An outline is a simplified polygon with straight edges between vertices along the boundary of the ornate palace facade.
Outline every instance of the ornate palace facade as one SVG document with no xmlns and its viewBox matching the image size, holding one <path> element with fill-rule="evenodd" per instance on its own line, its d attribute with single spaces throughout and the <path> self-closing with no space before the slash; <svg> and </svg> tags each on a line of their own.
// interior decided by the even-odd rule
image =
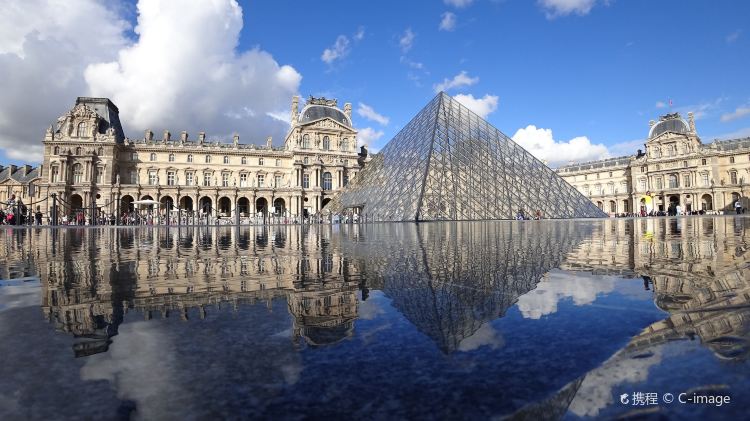
<svg viewBox="0 0 750 421">
<path fill-rule="evenodd" d="M 747 192 L 750 179 L 750 138 L 716 141 L 704 145 L 697 133 L 692 113 L 688 113 L 688 121 L 683 120 L 678 113 L 663 115 L 658 122 L 651 121 L 649 134 L 645 146 L 645 153 L 641 150 L 634 156 L 615 158 L 565 166 L 558 169 L 558 174 L 592 200 L 598 207 L 611 215 L 615 214 L 666 211 L 672 206 L 680 205 L 683 211 L 734 211 L 734 205 L 739 200 L 743 208 L 750 207 Z"/>
<path fill-rule="evenodd" d="M 125 137 L 119 118 L 119 110 L 109 99 L 79 97 L 74 107 L 58 119 L 56 127 L 49 127 L 44 138 L 44 161 L 39 174 L 36 196 L 43 198 L 56 193 L 65 212 L 95 208 L 105 214 L 118 214 L 133 209 L 133 201 L 148 200 L 159 201 L 161 212 L 176 209 L 222 217 L 243 216 L 260 213 L 293 216 L 318 213 L 330 199 L 331 195 L 356 175 L 366 154 L 365 149 L 360 156 L 357 149 L 357 133 L 351 122 L 351 105 L 347 103 L 342 111 L 335 100 L 310 97 L 300 112 L 299 97 L 292 98 L 290 127 L 282 147 L 273 147 L 270 136 L 264 145 L 242 144 L 238 135 L 234 135 L 232 144 L 209 139 L 202 131 L 193 141 L 184 130 L 176 137 L 166 130 L 159 140 L 151 130 L 146 130 L 143 139 L 132 139 Z M 49 199 L 41 208 L 49 210 L 51 203 Z"/>
</svg>

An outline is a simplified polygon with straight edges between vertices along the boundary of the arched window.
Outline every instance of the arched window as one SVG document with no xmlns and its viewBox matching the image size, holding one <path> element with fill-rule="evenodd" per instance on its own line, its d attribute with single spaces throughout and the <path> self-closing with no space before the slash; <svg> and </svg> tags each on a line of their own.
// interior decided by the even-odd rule
<svg viewBox="0 0 750 421">
<path fill-rule="evenodd" d="M 99 184 L 103 184 L 104 168 L 102 167 L 96 167 L 96 175 L 95 173 L 96 179 L 96 183 Z"/>
<path fill-rule="evenodd" d="M 328 136 L 324 136 L 323 141 L 323 149 L 327 151 L 328 150 L 330 150 L 330 140 Z"/>
<path fill-rule="evenodd" d="M 242 165 L 246 165 L 247 163 L 247 159 L 246 157 L 242 157 L 241 159 L 241 163 Z"/>
<path fill-rule="evenodd" d="M 82 150 L 80 149 L 82 148 L 78 147 L 76 149 L 76 155 L 81 155 Z"/>
<path fill-rule="evenodd" d="M 97 151 L 97 155 L 100 156 L 104 155 L 103 154 L 103 148 L 101 147 L 99 147 Z"/>
<path fill-rule="evenodd" d="M 175 155 L 171 153 L 170 153 L 168 157 L 168 161 L 170 162 L 174 162 L 175 160 Z"/>
<path fill-rule="evenodd" d="M 192 154 L 188 154 L 187 158 L 187 162 L 190 163 L 194 162 L 193 161 L 193 156 Z"/>
<path fill-rule="evenodd" d="M 678 179 L 677 175 L 673 174 L 669 175 L 669 188 L 677 188 L 678 186 Z"/>
<path fill-rule="evenodd" d="M 308 161 L 308 157 L 304 157 L 303 162 L 305 163 L 303 164 L 308 164 L 309 160 Z"/>
<path fill-rule="evenodd" d="M 309 135 L 305 134 L 304 136 L 303 134 L 303 146 L 302 144 L 303 149 L 308 149 L 310 148 L 310 144 Z"/>
<path fill-rule="evenodd" d="M 332 190 L 332 176 L 330 172 L 325 172 L 323 175 L 323 182 L 322 184 L 323 190 Z"/>
<path fill-rule="evenodd" d="M 730 183 L 732 184 L 736 184 L 738 183 L 737 172 L 738 171 L 730 171 Z"/>
<path fill-rule="evenodd" d="M 55 155 L 59 155 L 59 147 L 57 146 L 54 147 L 54 152 L 53 152 Z"/>
<path fill-rule="evenodd" d="M 224 156 L 223 159 L 223 163 L 225 164 L 229 164 L 229 158 L 228 156 Z"/>
<path fill-rule="evenodd" d="M 341 146 L 341 150 L 344 151 L 348 151 L 349 149 L 349 140 L 346 138 L 342 140 Z"/>
<path fill-rule="evenodd" d="M 206 155 L 205 158 L 205 163 L 211 163 L 211 157 L 210 155 Z"/>
<path fill-rule="evenodd" d="M 276 159 L 275 162 L 275 166 L 277 167 L 281 166 L 281 161 L 280 159 Z"/>
<path fill-rule="evenodd" d="M 75 163 L 73 167 L 73 184 L 81 184 L 83 180 L 83 168 L 82 164 L 78 163 Z"/>
<path fill-rule="evenodd" d="M 156 161 L 156 153 L 152 153 L 154 152 L 150 153 L 150 161 Z"/>
<path fill-rule="evenodd" d="M 85 122 L 80 122 L 77 127 L 76 137 L 86 137 L 87 123 Z"/>
<path fill-rule="evenodd" d="M 258 163 L 258 165 L 263 166 L 264 164 L 264 158 L 260 157 L 262 158 L 259 158 Z"/>
</svg>

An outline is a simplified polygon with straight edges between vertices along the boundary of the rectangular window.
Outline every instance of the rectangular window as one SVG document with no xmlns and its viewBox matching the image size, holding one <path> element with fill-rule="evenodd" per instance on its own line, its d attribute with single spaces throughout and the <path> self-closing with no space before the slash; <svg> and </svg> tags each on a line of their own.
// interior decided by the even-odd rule
<svg viewBox="0 0 750 421">
<path fill-rule="evenodd" d="M 265 176 L 262 174 L 257 175 L 258 187 L 264 187 Z"/>
<path fill-rule="evenodd" d="M 170 187 L 171 186 L 175 185 L 175 172 L 173 171 L 168 171 L 167 174 L 167 183 Z"/>
<path fill-rule="evenodd" d="M 241 175 L 240 173 L 240 187 L 247 187 L 247 177 L 248 177 L 246 173 L 242 173 Z"/>
<path fill-rule="evenodd" d="M 731 173 L 730 171 L 730 183 L 733 184 L 737 184 L 737 173 L 736 171 L 732 171 Z"/>
<path fill-rule="evenodd" d="M 137 161 L 138 157 L 137 153 L 136 152 L 132 152 L 131 156 L 131 160 L 133 161 Z"/>
<path fill-rule="evenodd" d="M 103 178 L 104 172 L 103 168 L 99 167 L 97 167 L 96 170 L 96 183 L 99 184 L 103 184 Z"/>
<path fill-rule="evenodd" d="M 274 187 L 280 187 L 282 182 L 282 177 L 280 176 L 275 176 L 274 185 Z"/>
<path fill-rule="evenodd" d="M 688 161 L 683 161 L 683 167 L 686 168 L 688 167 Z"/>
<path fill-rule="evenodd" d="M 58 167 L 54 166 L 56 167 L 52 167 L 51 172 L 51 182 L 57 182 L 59 177 L 59 171 Z"/>
<path fill-rule="evenodd" d="M 669 178 L 669 188 L 677 188 L 678 186 L 678 179 L 676 175 L 670 175 Z"/>
<path fill-rule="evenodd" d="M 641 172 L 644 173 L 645 173 L 647 168 L 646 166 L 642 166 L 641 168 Z"/>
<path fill-rule="evenodd" d="M 157 181 L 157 175 L 156 171 L 149 171 L 148 176 L 148 184 L 151 185 L 156 185 Z"/>
<path fill-rule="evenodd" d="M 705 186 L 709 186 L 709 177 L 707 173 L 703 173 L 701 177 L 702 177 L 702 185 Z"/>
<path fill-rule="evenodd" d="M 688 175 L 684 175 L 683 180 L 683 187 L 690 187 L 691 183 L 690 176 Z"/>
<path fill-rule="evenodd" d="M 349 176 L 346 174 L 344 174 L 343 177 L 343 186 L 346 186 L 347 185 L 349 180 Z"/>
<path fill-rule="evenodd" d="M 701 161 L 702 165 L 706 165 L 707 164 L 707 160 L 706 159 L 702 159 Z"/>
<path fill-rule="evenodd" d="M 193 185 L 194 179 L 194 174 L 191 172 L 187 172 L 186 175 L 186 185 L 191 186 Z"/>
<path fill-rule="evenodd" d="M 729 162 L 733 164 L 734 162 L 735 164 L 735 158 L 736 157 L 732 156 L 729 158 Z"/>
<path fill-rule="evenodd" d="M 662 189 L 662 179 L 660 178 L 656 178 L 656 189 L 658 190 Z"/>
<path fill-rule="evenodd" d="M 211 184 L 210 177 L 211 177 L 210 173 L 204 173 L 203 176 L 203 186 L 210 186 Z"/>
<path fill-rule="evenodd" d="M 305 188 L 309 188 L 309 183 L 310 185 L 309 178 L 309 174 L 303 174 L 303 178 L 302 187 Z"/>
<path fill-rule="evenodd" d="M 224 187 L 228 187 L 229 185 L 229 174 L 227 173 L 223 173 L 222 176 L 222 186 Z"/>
<path fill-rule="evenodd" d="M 646 191 L 646 180 L 644 179 L 645 180 L 640 180 L 640 191 Z"/>
</svg>

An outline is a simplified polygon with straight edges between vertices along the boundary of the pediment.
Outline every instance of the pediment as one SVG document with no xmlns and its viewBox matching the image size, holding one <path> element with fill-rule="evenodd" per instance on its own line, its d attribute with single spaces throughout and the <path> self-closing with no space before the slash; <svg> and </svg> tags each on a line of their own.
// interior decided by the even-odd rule
<svg viewBox="0 0 750 421">
<path fill-rule="evenodd" d="M 340 130 L 348 132 L 353 134 L 357 132 L 350 127 L 346 126 L 331 118 L 326 117 L 320 119 L 300 124 L 299 127 L 310 128 L 314 128 L 329 129 Z"/>
</svg>

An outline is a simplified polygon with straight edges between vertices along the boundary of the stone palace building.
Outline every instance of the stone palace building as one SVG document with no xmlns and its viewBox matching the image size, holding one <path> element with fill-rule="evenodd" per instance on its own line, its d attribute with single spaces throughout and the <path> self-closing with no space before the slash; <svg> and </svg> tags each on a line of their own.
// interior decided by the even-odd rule
<svg viewBox="0 0 750 421">
<path fill-rule="evenodd" d="M 693 114 L 688 112 L 688 122 L 677 113 L 662 115 L 658 122 L 652 120 L 644 152 L 640 149 L 636 155 L 563 166 L 557 170 L 558 174 L 592 200 L 598 207 L 611 215 L 617 214 L 665 211 L 680 204 L 682 211 L 733 212 L 735 203 L 739 200 L 743 208 L 750 207 L 747 192 L 750 181 L 750 138 L 727 140 L 703 144 L 696 131 Z"/>
<path fill-rule="evenodd" d="M 67 214 L 94 208 L 102 215 L 119 214 L 134 210 L 133 201 L 151 200 L 158 202 L 161 213 L 179 208 L 188 212 L 223 217 L 258 215 L 296 216 L 316 214 L 325 206 L 334 192 L 355 177 L 366 157 L 365 148 L 358 154 L 357 133 L 351 122 L 351 103 L 338 108 L 336 100 L 310 97 L 300 112 L 298 96 L 292 98 L 290 126 L 282 147 L 274 147 L 270 136 L 264 145 L 242 144 L 238 135 L 234 135 L 232 144 L 209 139 L 202 131 L 192 140 L 184 130 L 177 137 L 165 130 L 159 140 L 151 130 L 146 130 L 142 140 L 125 137 L 120 121 L 118 108 L 109 99 L 79 97 L 71 110 L 59 117 L 56 127 L 50 127 L 44 137 L 44 162 L 39 168 L 9 166 L 0 170 L 0 200 L 6 201 L 12 193 L 33 207 L 37 200 L 43 212 L 48 213 L 53 200 L 41 200 L 56 192 L 60 209 Z"/>
</svg>

